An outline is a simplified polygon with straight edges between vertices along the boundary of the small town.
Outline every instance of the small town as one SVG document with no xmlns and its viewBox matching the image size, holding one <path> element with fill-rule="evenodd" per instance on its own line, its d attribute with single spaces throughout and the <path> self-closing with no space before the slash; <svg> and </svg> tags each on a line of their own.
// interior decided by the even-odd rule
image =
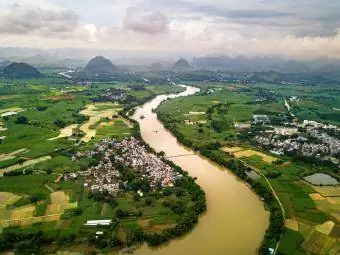
<svg viewBox="0 0 340 255">
<path fill-rule="evenodd" d="M 316 121 L 305 120 L 301 123 L 290 123 L 288 127 L 279 127 L 267 126 L 271 128 L 254 137 L 257 144 L 269 150 L 272 154 L 281 155 L 288 154 L 292 155 L 296 154 L 308 157 L 314 157 L 331 162 L 336 165 L 339 165 L 340 153 L 340 140 L 334 136 L 340 131 L 339 128 L 333 125 L 324 124 Z"/>
<path fill-rule="evenodd" d="M 73 179 L 77 177 L 77 175 L 86 177 L 84 187 L 89 189 L 93 192 L 107 192 L 114 197 L 123 187 L 120 184 L 120 174 L 114 165 L 120 163 L 133 169 L 140 175 L 142 179 L 147 180 L 149 185 L 153 189 L 173 186 L 175 181 L 182 176 L 164 162 L 156 155 L 147 151 L 143 145 L 141 145 L 139 141 L 133 137 L 131 137 L 118 141 L 113 138 L 104 139 L 94 146 L 93 150 L 78 153 L 71 158 L 75 161 L 81 158 L 92 158 L 100 156 L 101 158 L 98 165 L 89 167 L 86 171 L 82 171 L 75 173 L 71 173 L 65 174 L 64 179 Z"/>
</svg>

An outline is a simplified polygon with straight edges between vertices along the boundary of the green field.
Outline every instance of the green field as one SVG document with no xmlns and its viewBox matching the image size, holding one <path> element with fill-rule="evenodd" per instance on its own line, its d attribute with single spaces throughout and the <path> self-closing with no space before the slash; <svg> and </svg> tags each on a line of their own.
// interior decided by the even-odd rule
<svg viewBox="0 0 340 255">
<path fill-rule="evenodd" d="M 283 125 L 284 122 L 289 122 L 284 104 L 283 97 L 298 96 L 300 101 L 291 103 L 293 110 L 301 120 L 307 119 L 336 124 L 340 123 L 335 109 L 340 100 L 340 90 L 338 86 L 332 87 L 327 85 L 323 86 L 285 86 L 277 84 L 254 84 L 248 85 L 213 83 L 198 83 L 202 91 L 195 95 L 163 102 L 157 110 L 158 117 L 165 125 L 171 131 L 175 134 L 180 142 L 203 153 L 228 168 L 236 169 L 233 157 L 219 149 L 225 146 L 230 147 L 252 148 L 279 159 L 278 163 L 267 163 L 259 156 L 242 157 L 243 161 L 256 168 L 267 177 L 272 186 L 277 193 L 286 214 L 286 218 L 296 220 L 298 225 L 303 224 L 312 227 L 334 218 L 331 214 L 337 207 L 325 201 L 313 201 L 309 194 L 317 192 L 314 188 L 303 181 L 303 177 L 318 172 L 331 172 L 340 178 L 337 171 L 331 170 L 326 166 L 318 166 L 297 160 L 289 156 L 283 156 L 271 155 L 262 148 L 257 148 L 253 141 L 254 134 L 266 130 L 260 126 L 253 126 L 245 130 L 235 128 L 234 123 L 251 123 L 253 114 L 265 114 L 270 116 L 272 123 Z M 299 228 L 298 232 L 286 228 L 280 243 L 279 250 L 282 254 L 304 254 L 306 250 L 301 245 L 304 240 L 308 239 L 308 233 Z M 266 182 L 261 178 L 256 181 L 266 186 Z M 340 222 L 336 221 L 336 226 L 340 226 Z M 306 111 L 309 116 L 304 116 Z M 236 174 L 242 177 L 237 171 Z M 337 234 L 335 238 L 340 238 Z M 334 88 L 334 92 L 330 93 Z"/>
<path fill-rule="evenodd" d="M 13 108 L 21 108 L 25 110 L 16 115 L 0 118 L 1 126 L 9 128 L 5 131 L 0 131 L 0 154 L 3 159 L 0 163 L 0 169 L 18 165 L 20 169 L 10 172 L 11 176 L 0 177 L 0 190 L 23 196 L 10 207 L 2 206 L 0 210 L 0 220 L 6 220 L 0 223 L 8 227 L 0 230 L 0 240 L 3 232 L 18 234 L 25 236 L 33 235 L 42 231 L 46 237 L 51 237 L 56 241 L 52 248 L 70 246 L 76 237 L 78 243 L 88 246 L 88 239 L 102 228 L 83 227 L 86 220 L 103 219 L 112 219 L 113 223 L 109 230 L 104 229 L 108 243 L 108 250 L 120 244 L 125 245 L 135 241 L 130 238 L 135 232 L 158 233 L 177 224 L 177 220 L 183 216 L 182 212 L 178 213 L 163 205 L 164 200 L 168 199 L 173 203 L 180 203 L 188 212 L 193 204 L 190 196 L 185 195 L 181 198 L 174 195 L 166 198 L 158 191 L 144 192 L 144 196 L 139 198 L 135 192 L 131 191 L 122 192 L 117 198 L 113 199 L 109 196 L 101 199 L 94 198 L 88 189 L 84 189 L 84 181 L 82 177 L 74 181 L 56 181 L 63 173 L 81 171 L 86 170 L 89 166 L 98 164 L 98 158 L 84 158 L 75 162 L 71 160 L 71 156 L 77 152 L 91 149 L 96 143 L 105 138 L 112 137 L 122 138 L 133 135 L 132 125 L 118 116 L 101 119 L 88 128 L 97 130 L 95 135 L 88 143 L 80 141 L 84 134 L 75 128 L 70 137 L 59 138 L 52 140 L 47 139 L 58 137 L 61 129 L 72 124 L 84 125 L 88 118 L 78 113 L 86 106 L 93 103 L 94 99 L 101 98 L 101 94 L 108 89 L 119 89 L 126 90 L 127 99 L 123 102 L 106 101 L 94 110 L 100 111 L 115 109 L 119 110 L 139 104 L 156 95 L 183 91 L 184 89 L 176 86 L 151 84 L 145 85 L 134 82 L 98 82 L 93 87 L 77 86 L 52 75 L 54 77 L 35 80 L 4 81 L 0 79 L 0 111 L 5 112 L 9 111 Z M 71 203 L 76 203 L 78 212 L 71 209 L 65 211 L 59 220 L 59 216 L 51 221 L 32 223 L 46 216 L 47 212 L 59 212 L 58 205 L 55 209 L 51 203 L 51 192 L 62 191 L 69 197 Z M 25 162 L 48 155 L 49 160 L 25 166 Z M 11 212 L 21 210 L 17 215 L 19 221 L 8 223 L 11 219 Z M 29 216 L 30 223 L 20 226 L 24 221 L 19 218 Z M 118 210 L 123 210 L 124 216 L 120 218 L 116 215 Z M 55 253 L 56 250 L 47 250 L 52 247 L 46 247 L 46 253 Z M 29 208 L 31 212 L 24 212 L 24 208 Z M 111 238 L 116 243 L 110 243 Z M 10 154 L 19 150 L 16 154 Z"/>
<path fill-rule="evenodd" d="M 303 236 L 298 232 L 287 229 L 285 229 L 283 236 L 281 239 L 279 249 L 278 249 L 280 253 L 288 255 L 292 254 L 296 251 L 303 240 Z"/>
<path fill-rule="evenodd" d="M 22 176 L 6 177 L 0 178 L 0 191 L 4 191 L 9 192 L 16 194 L 28 195 L 32 197 L 32 196 L 41 195 L 44 197 L 48 195 L 50 193 L 47 188 L 42 185 L 47 182 L 52 182 L 56 179 L 56 175 L 24 175 L 26 176 Z"/>
</svg>

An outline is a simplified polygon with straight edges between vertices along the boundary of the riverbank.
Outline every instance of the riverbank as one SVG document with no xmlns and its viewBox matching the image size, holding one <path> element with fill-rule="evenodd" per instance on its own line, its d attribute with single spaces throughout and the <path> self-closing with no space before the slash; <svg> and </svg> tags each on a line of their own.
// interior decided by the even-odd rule
<svg viewBox="0 0 340 255">
<path fill-rule="evenodd" d="M 260 254 L 268 254 L 269 249 L 273 249 L 275 254 L 278 247 L 279 240 L 283 232 L 284 218 L 284 210 L 279 199 L 267 183 L 267 185 L 260 182 L 255 182 L 247 176 L 246 172 L 252 169 L 241 160 L 235 159 L 231 162 L 225 160 L 217 144 L 211 144 L 211 146 L 201 147 L 198 148 L 193 146 L 193 142 L 187 139 L 172 126 L 167 123 L 165 118 L 163 118 L 158 113 L 157 117 L 164 125 L 178 140 L 182 144 L 190 148 L 191 150 L 198 151 L 204 156 L 216 163 L 221 167 L 225 167 L 232 172 L 238 177 L 248 184 L 265 203 L 268 210 L 271 214 L 270 219 L 270 225 L 266 232 L 259 251 Z M 266 180 L 265 176 L 263 180 Z"/>
<path fill-rule="evenodd" d="M 241 178 L 248 181 L 250 187 L 263 187 L 259 191 L 271 192 L 274 203 L 273 207 L 275 211 L 281 210 L 281 218 L 286 218 L 284 227 L 280 224 L 276 224 L 277 228 L 270 228 L 276 235 L 266 235 L 263 247 L 272 248 L 277 247 L 278 254 L 303 254 L 307 253 L 326 254 L 335 250 L 339 247 L 339 235 L 338 231 L 339 221 L 339 186 L 335 178 L 322 184 L 329 184 L 324 187 L 320 187 L 318 182 L 308 183 L 304 178 L 322 174 L 327 174 L 328 179 L 337 174 L 337 170 L 327 165 L 317 164 L 313 157 L 301 158 L 298 151 L 282 155 L 271 148 L 273 140 L 266 144 L 259 142 L 261 138 L 272 132 L 268 137 L 275 137 L 284 141 L 291 137 L 281 137 L 275 133 L 281 125 L 276 116 L 284 116 L 279 111 L 287 111 L 283 108 L 284 102 L 280 102 L 282 106 L 276 107 L 278 102 L 267 101 L 256 104 L 257 92 L 263 90 L 256 87 L 232 85 L 216 85 L 212 83 L 201 84 L 202 92 L 185 98 L 180 98 L 164 102 L 158 107 L 156 112 L 167 128 L 175 134 L 180 142 L 197 151 L 231 170 Z M 267 114 L 273 126 L 254 123 L 257 114 Z M 297 136 L 310 139 L 302 129 Z M 278 246 L 276 241 L 280 237 L 276 230 L 284 230 Z M 327 224 L 331 226 L 328 231 L 322 231 L 322 227 Z M 319 244 L 317 249 L 313 244 L 317 239 Z M 273 206 L 267 206 L 270 210 Z"/>
<path fill-rule="evenodd" d="M 201 218 L 198 225 L 193 229 L 191 233 L 183 238 L 174 240 L 166 246 L 155 250 L 145 246 L 135 252 L 138 254 L 148 254 L 152 253 L 157 254 L 184 254 L 226 254 L 256 254 L 268 224 L 268 215 L 265 211 L 262 203 L 249 188 L 238 179 L 232 175 L 198 155 L 193 155 L 186 157 L 182 157 L 170 158 L 174 163 L 189 172 L 190 176 L 196 177 L 199 185 L 206 191 L 208 210 Z M 158 152 L 163 151 L 166 157 L 170 157 L 176 155 L 187 155 L 191 152 L 177 143 L 177 141 L 163 126 L 157 119 L 157 116 L 152 112 L 160 103 L 170 97 L 167 96 L 160 96 L 137 109 L 133 117 L 140 124 L 142 136 L 145 141 Z M 188 87 L 186 93 L 181 93 L 170 98 L 192 94 L 197 92 L 198 88 Z M 146 116 L 143 120 L 138 117 L 142 115 Z"/>
</svg>

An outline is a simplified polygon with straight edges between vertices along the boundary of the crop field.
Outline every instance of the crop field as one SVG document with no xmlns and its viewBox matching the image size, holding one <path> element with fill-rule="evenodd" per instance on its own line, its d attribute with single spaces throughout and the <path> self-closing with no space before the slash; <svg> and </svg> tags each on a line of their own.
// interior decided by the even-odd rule
<svg viewBox="0 0 340 255">
<path fill-rule="evenodd" d="M 273 157 L 263 153 L 253 150 L 241 150 L 243 151 L 238 151 L 234 153 L 235 157 L 239 158 L 246 157 L 250 157 L 255 155 L 261 157 L 261 159 L 267 163 L 271 163 L 270 164 L 277 160 L 277 158 Z"/>
<path fill-rule="evenodd" d="M 310 86 L 306 85 L 282 86 L 278 84 L 256 84 L 241 86 L 234 84 L 210 83 L 198 83 L 202 91 L 195 95 L 183 98 L 178 98 L 162 103 L 156 111 L 159 117 L 180 139 L 196 148 L 205 150 L 209 147 L 211 155 L 216 155 L 217 159 L 228 158 L 230 154 L 256 168 L 266 176 L 278 195 L 286 214 L 285 226 L 289 231 L 285 231 L 279 251 L 284 254 L 304 254 L 308 252 L 315 254 L 326 254 L 336 246 L 334 236 L 340 238 L 333 233 L 323 238 L 323 233 L 328 233 L 338 228 L 340 223 L 339 190 L 340 186 L 332 187 L 310 185 L 304 182 L 303 177 L 319 172 L 327 173 L 328 168 L 306 163 L 287 155 L 283 156 L 275 156 L 257 151 L 251 132 L 258 132 L 252 122 L 253 114 L 264 114 L 280 122 L 285 122 L 286 109 L 282 97 L 288 99 L 292 96 L 298 96 L 299 102 L 290 102 L 293 111 L 300 120 L 306 119 L 320 121 L 324 123 L 340 123 L 339 114 L 334 108 L 339 108 L 340 98 L 336 93 L 331 95 L 332 88 L 328 86 Z M 235 127 L 237 122 L 252 123 L 245 130 Z M 220 149 L 220 153 L 213 153 L 210 148 L 215 146 Z M 186 115 L 191 112 L 200 113 L 195 115 Z M 258 125 L 259 132 L 266 132 Z M 329 222 L 334 222 L 333 230 Z M 309 233 L 314 233 L 310 240 Z M 222 151 L 227 152 L 222 156 Z M 319 246 L 319 250 L 315 247 Z"/>
<path fill-rule="evenodd" d="M 25 206 L 13 209 L 11 212 L 10 220 L 16 220 L 25 218 L 29 218 L 33 217 L 36 209 L 35 206 L 31 205 L 26 205 L 28 206 Z"/>
<path fill-rule="evenodd" d="M 324 254 L 321 252 L 329 250 L 334 244 L 335 243 L 335 239 L 328 236 L 316 230 L 315 230 L 311 232 L 311 233 L 305 240 L 302 244 L 301 247 L 305 250 L 313 254 Z"/>
<path fill-rule="evenodd" d="M 314 186 L 314 189 L 320 194 L 325 197 L 340 197 L 340 186 Z"/>
<path fill-rule="evenodd" d="M 82 139 L 82 141 L 87 142 L 89 142 L 92 138 L 96 136 L 97 132 L 97 128 L 92 128 L 100 122 L 102 118 L 106 118 L 111 119 L 113 115 L 117 115 L 117 113 L 120 109 L 118 104 L 99 103 L 97 104 L 92 104 L 86 105 L 86 109 L 83 110 L 79 113 L 89 117 L 89 120 L 85 123 L 80 126 L 79 129 L 85 133 L 85 135 Z"/>
<path fill-rule="evenodd" d="M 78 126 L 78 124 L 73 124 L 68 126 L 64 128 L 62 128 L 59 132 L 61 133 L 56 137 L 47 139 L 49 140 L 53 140 L 61 138 L 71 137 L 73 133 L 73 130 L 77 128 Z"/>
<path fill-rule="evenodd" d="M 327 201 L 333 205 L 340 205 L 340 197 L 327 197 Z"/>
<path fill-rule="evenodd" d="M 30 151 L 24 148 L 20 148 L 22 149 L 19 149 L 15 151 L 10 152 L 6 154 L 0 154 L 0 162 L 2 161 L 6 161 L 12 159 L 14 159 L 18 154 L 22 154 L 27 152 Z"/>
<path fill-rule="evenodd" d="M 0 178 L 0 191 L 10 192 L 16 194 L 25 194 L 30 196 L 34 196 L 38 194 L 40 194 L 44 196 L 46 196 L 50 193 L 47 189 L 43 187 L 43 183 L 48 182 L 53 182 L 56 177 L 57 176 L 51 175 L 26 175 L 22 176 L 17 176 Z"/>
<path fill-rule="evenodd" d="M 293 219 L 286 219 L 285 222 L 285 227 L 291 230 L 296 231 L 298 232 L 299 230 L 298 221 Z"/>
<path fill-rule="evenodd" d="M 49 215 L 60 214 L 64 213 L 64 211 L 71 208 L 75 208 L 77 207 L 77 203 L 69 203 L 69 198 L 65 193 L 64 191 L 59 191 L 51 193 L 50 204 L 48 204 L 46 210 L 45 214 L 46 216 Z"/>
<path fill-rule="evenodd" d="M 332 221 L 328 221 L 324 223 L 316 226 L 315 229 L 320 232 L 328 236 L 332 231 L 335 225 L 336 224 Z"/>
<path fill-rule="evenodd" d="M 77 162 L 73 162 L 69 157 L 58 155 L 59 156 L 55 156 L 51 159 L 43 162 L 37 163 L 39 164 L 34 165 L 34 169 L 37 170 L 46 171 L 51 170 L 55 173 L 63 173 L 68 171 L 71 172 L 75 172 L 86 168 L 92 161 L 93 163 L 93 159 L 90 159 L 86 158 L 82 159 Z"/>
<path fill-rule="evenodd" d="M 10 172 L 18 169 L 33 165 L 44 161 L 52 159 L 51 158 L 51 156 L 43 156 L 45 157 L 35 158 L 37 159 L 28 160 L 22 163 L 23 164 L 18 164 L 10 166 L 4 169 L 0 169 L 0 175 L 6 172 Z"/>
<path fill-rule="evenodd" d="M 238 152 L 243 150 L 243 148 L 239 147 L 223 147 L 222 150 L 229 153 L 233 153 Z"/>
<path fill-rule="evenodd" d="M 318 209 L 327 213 L 335 213 L 340 211 L 340 205 L 338 204 L 333 204 L 328 201 L 328 200 L 317 200 L 319 201 L 314 201 L 316 206 Z"/>
<path fill-rule="evenodd" d="M 10 108 L 0 109 L 0 114 L 6 113 L 9 112 L 19 112 L 23 110 L 22 108 L 18 107 L 14 107 Z"/>
<path fill-rule="evenodd" d="M 303 240 L 303 236 L 298 232 L 289 229 L 285 229 L 283 236 L 280 242 L 279 249 L 278 247 L 279 252 L 283 254 L 288 255 L 294 254 L 294 253 L 298 248 L 300 244 Z"/>
<path fill-rule="evenodd" d="M 66 125 L 70 125 L 78 122 L 79 117 L 81 117 L 76 114 L 84 107 L 84 105 L 81 100 L 73 100 L 69 101 L 62 101 L 54 103 L 48 103 L 43 105 L 46 109 L 42 111 L 36 110 L 31 110 L 27 111 L 21 115 L 25 116 L 30 122 L 39 124 L 40 127 L 42 127 L 53 130 L 58 130 L 60 127 L 56 124 L 55 120 L 59 119 L 63 121 Z"/>
<path fill-rule="evenodd" d="M 7 206 L 3 204 L 0 204 L 0 222 L 3 221 L 1 220 L 6 220 L 8 217 L 8 213 Z M 0 224 L 0 230 L 2 226 L 1 224 L 1 222 Z"/>
<path fill-rule="evenodd" d="M 21 198 L 22 197 L 8 192 L 0 192 L 0 204 L 3 205 L 8 206 L 13 204 Z"/>
</svg>

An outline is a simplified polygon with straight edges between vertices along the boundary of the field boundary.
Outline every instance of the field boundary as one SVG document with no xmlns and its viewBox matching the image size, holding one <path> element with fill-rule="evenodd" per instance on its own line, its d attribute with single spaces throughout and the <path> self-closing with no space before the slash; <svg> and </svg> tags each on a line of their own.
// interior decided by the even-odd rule
<svg viewBox="0 0 340 255">
<path fill-rule="evenodd" d="M 60 220 L 60 216 L 63 214 L 51 214 L 49 215 L 39 216 L 33 217 L 29 217 L 17 219 L 1 220 L 0 221 L 0 227 L 8 227 L 12 225 L 20 225 L 20 226 L 26 221 L 34 221 L 31 223 L 35 223 L 49 221 L 56 221 Z M 50 218 L 52 218 L 51 220 L 47 220 Z M 56 218 L 57 217 L 59 218 Z"/>
</svg>

